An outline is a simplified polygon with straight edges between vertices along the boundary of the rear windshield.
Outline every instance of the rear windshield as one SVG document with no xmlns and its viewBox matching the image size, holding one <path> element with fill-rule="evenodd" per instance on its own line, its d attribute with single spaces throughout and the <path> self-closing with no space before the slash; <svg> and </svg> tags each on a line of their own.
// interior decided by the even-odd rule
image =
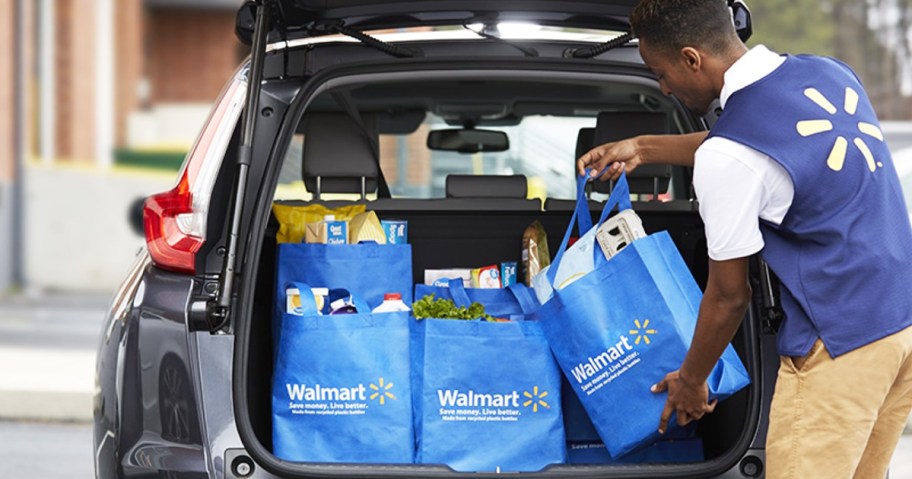
<svg viewBox="0 0 912 479">
<path fill-rule="evenodd" d="M 394 198 L 432 199 L 446 197 L 446 178 L 451 175 L 522 175 L 526 177 L 528 198 L 549 199 L 570 199 L 575 198 L 576 159 L 594 146 L 592 135 L 597 126 L 600 113 L 606 112 L 622 120 L 626 109 L 638 113 L 652 113 L 662 116 L 663 131 L 629 130 L 640 134 L 680 132 L 678 115 L 669 99 L 650 104 L 652 112 L 643 108 L 642 94 L 633 94 L 631 87 L 574 84 L 562 85 L 480 80 L 471 82 L 408 84 L 365 86 L 354 90 L 352 98 L 359 113 L 371 126 L 377 140 L 381 170 Z M 316 121 L 323 115 L 345 115 L 344 110 L 330 94 L 323 94 L 313 102 L 314 108 L 306 113 L 287 151 L 275 200 L 313 200 L 315 194 L 305 186 L 306 158 L 318 155 L 305 148 L 308 117 Z M 435 149 L 428 146 L 429 135 L 436 130 L 474 128 L 505 133 L 510 146 L 505 150 L 468 153 Z M 369 135 L 354 127 L 347 137 L 341 133 L 331 141 L 348 144 L 362 142 Z M 324 193 L 320 199 L 358 199 L 359 191 Z M 668 200 L 683 197 L 672 181 L 667 190 L 662 190 L 660 199 Z M 364 158 L 356 160 L 350 155 L 338 160 L 339 164 L 350 161 L 353 176 L 363 166 Z M 604 196 L 594 192 L 591 197 L 599 201 Z M 410 91 L 414 92 L 412 97 L 396 98 Z M 652 98 L 661 99 L 661 93 L 651 92 Z M 375 197 L 368 186 L 367 199 Z M 316 149 L 333 151 L 332 145 Z M 328 138 L 313 139 L 326 144 Z M 362 151 L 362 156 L 370 156 L 370 151 Z"/>
</svg>

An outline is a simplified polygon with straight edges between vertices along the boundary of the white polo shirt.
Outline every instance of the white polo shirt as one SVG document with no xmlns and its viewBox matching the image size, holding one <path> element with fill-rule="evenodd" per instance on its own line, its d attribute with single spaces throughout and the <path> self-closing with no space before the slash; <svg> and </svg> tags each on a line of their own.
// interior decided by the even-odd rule
<svg viewBox="0 0 912 479">
<path fill-rule="evenodd" d="M 786 170 L 770 157 L 742 144 L 716 136 L 703 143 L 696 152 L 693 183 L 699 204 L 699 210 L 705 225 L 709 257 L 717 262 L 749 256 L 762 250 L 764 243 L 760 228 L 760 218 L 779 226 L 786 215 L 794 197 L 794 185 Z M 719 98 L 723 110 L 731 95 L 765 77 L 781 66 L 785 59 L 761 45 L 753 48 L 731 66 L 724 76 L 724 85 Z"/>
</svg>

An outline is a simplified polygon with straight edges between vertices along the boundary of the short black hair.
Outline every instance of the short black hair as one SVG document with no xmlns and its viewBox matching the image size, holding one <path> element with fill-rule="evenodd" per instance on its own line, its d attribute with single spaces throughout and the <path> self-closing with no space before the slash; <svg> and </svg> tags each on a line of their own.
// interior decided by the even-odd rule
<svg viewBox="0 0 912 479">
<path fill-rule="evenodd" d="M 725 0 L 641 0 L 630 16 L 631 29 L 636 37 L 647 42 L 652 47 L 667 51 L 676 51 L 688 46 L 702 48 L 716 54 L 724 54 L 736 42 L 740 42 L 732 20 L 732 14 Z"/>
</svg>

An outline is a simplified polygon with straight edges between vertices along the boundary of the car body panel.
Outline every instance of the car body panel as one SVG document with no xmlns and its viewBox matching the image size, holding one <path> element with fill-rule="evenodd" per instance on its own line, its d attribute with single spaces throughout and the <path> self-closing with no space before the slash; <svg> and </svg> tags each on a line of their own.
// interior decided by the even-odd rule
<svg viewBox="0 0 912 479">
<path fill-rule="evenodd" d="M 444 468 L 425 466 L 404 468 L 394 465 L 347 467 L 336 465 L 294 465 L 275 460 L 245 413 L 252 407 L 268 407 L 268 391 L 248 391 L 250 344 L 250 324 L 256 320 L 252 296 L 258 279 L 257 260 L 268 247 L 261 232 L 265 230 L 282 156 L 292 137 L 299 116 L 319 90 L 369 78 L 405 76 L 432 70 L 441 75 L 536 75 L 609 77 L 613 74 L 652 86 L 656 79 L 644 68 L 633 46 L 605 53 L 597 62 L 561 58 L 566 44 L 585 40 L 571 36 L 564 40 L 539 40 L 544 58 L 528 59 L 507 44 L 466 38 L 456 42 L 442 31 L 438 37 L 426 36 L 413 41 L 427 43 L 426 52 L 433 54 L 455 48 L 477 49 L 480 44 L 492 50 L 475 58 L 447 56 L 395 61 L 377 51 L 337 44 L 337 38 L 322 45 L 306 41 L 273 46 L 267 61 L 267 74 L 259 104 L 248 188 L 242 214 L 238 294 L 226 327 L 213 331 L 192 316 L 217 292 L 228 214 L 237 154 L 236 130 L 215 183 L 207 229 L 211 235 L 196 261 L 203 266 L 198 277 L 162 271 L 151 264 L 146 254 L 137 262 L 109 314 L 98 355 L 95 440 L 97 477 L 155 476 L 176 477 L 241 477 L 240 463 L 252 464 L 252 477 L 306 477 L 310 474 L 333 476 L 391 477 L 452 474 Z M 763 365 L 763 377 L 751 391 L 751 404 L 762 412 L 750 417 L 739 440 L 737 456 L 718 458 L 711 464 L 677 467 L 618 467 L 611 477 L 653 477 L 704 476 L 710 467 L 716 477 L 741 477 L 742 454 L 762 458 L 765 438 L 765 417 L 775 378 L 774 356 L 766 354 L 773 339 L 754 325 L 748 335 L 755 344 L 747 349 L 754 365 Z M 366 28 L 392 21 L 382 6 L 439 8 L 438 13 L 461 6 L 489 12 L 492 2 L 319 2 L 287 0 L 280 2 L 322 20 L 346 19 Z M 604 13 L 602 1 L 572 2 L 504 2 L 543 13 L 565 4 Z M 530 477 L 605 476 L 604 470 L 558 466 Z M 338 61 L 340 48 L 347 48 L 348 62 Z M 460 474 L 464 477 L 497 477 L 491 474 Z M 260 384 L 269 384 L 269 378 L 259 378 Z M 634 0 L 617 3 L 631 7 Z M 465 18 L 442 15 L 437 19 Z M 428 19 L 413 15 L 409 21 Z"/>
</svg>

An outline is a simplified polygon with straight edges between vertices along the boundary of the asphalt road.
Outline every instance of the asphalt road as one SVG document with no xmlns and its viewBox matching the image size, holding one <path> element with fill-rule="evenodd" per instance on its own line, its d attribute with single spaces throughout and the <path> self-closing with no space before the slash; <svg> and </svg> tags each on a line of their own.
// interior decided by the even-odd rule
<svg viewBox="0 0 912 479">
<path fill-rule="evenodd" d="M 0 477 L 15 477 L 41 479 L 88 478 L 94 477 L 92 427 L 87 424 L 21 423 L 13 422 L 0 422 Z"/>
</svg>

